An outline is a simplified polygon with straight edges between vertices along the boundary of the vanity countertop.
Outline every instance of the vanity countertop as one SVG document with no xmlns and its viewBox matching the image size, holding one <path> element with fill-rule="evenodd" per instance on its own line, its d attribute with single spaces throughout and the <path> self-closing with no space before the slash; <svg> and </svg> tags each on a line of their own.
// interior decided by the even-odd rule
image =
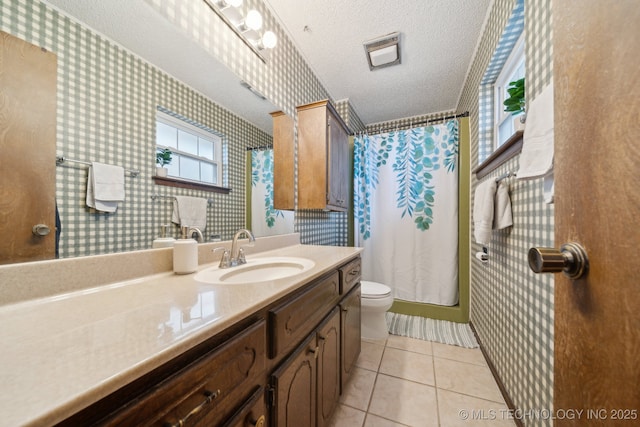
<svg viewBox="0 0 640 427">
<path fill-rule="evenodd" d="M 309 258 L 315 262 L 314 268 L 295 276 L 256 284 L 213 285 L 196 282 L 193 274 L 183 276 L 165 273 L 74 292 L 0 307 L 0 381 L 3 391 L 0 395 L 0 408 L 4 425 L 45 426 L 55 424 L 147 373 L 230 326 L 360 253 L 361 248 L 295 245 L 252 255 L 247 258 L 267 256 L 288 256 Z M 200 265 L 199 271 L 216 265 Z"/>
</svg>

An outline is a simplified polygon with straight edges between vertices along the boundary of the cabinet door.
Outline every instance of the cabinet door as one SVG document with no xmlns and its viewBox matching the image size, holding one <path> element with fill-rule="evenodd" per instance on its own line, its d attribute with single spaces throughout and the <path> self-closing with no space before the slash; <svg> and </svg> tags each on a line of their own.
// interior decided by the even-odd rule
<svg viewBox="0 0 640 427">
<path fill-rule="evenodd" d="M 341 382 L 341 392 L 343 391 L 348 380 L 352 372 L 360 353 L 361 347 L 361 297 L 360 286 L 359 284 L 340 302 L 341 314 L 342 359 L 341 361 L 342 369 Z"/>
<path fill-rule="evenodd" d="M 267 418 L 267 409 L 266 405 L 264 387 L 259 387 L 251 396 L 222 427 L 268 427 L 269 425 Z"/>
<path fill-rule="evenodd" d="M 335 308 L 317 331 L 318 346 L 317 373 L 317 427 L 323 427 L 328 425 L 338 401 L 340 393 L 340 318 L 338 308 Z"/>
<path fill-rule="evenodd" d="M 316 376 L 317 372 L 316 365 L 316 359 L 318 352 L 316 344 L 316 334 L 312 334 L 303 343 L 270 377 L 274 395 L 274 403 L 272 411 L 273 420 L 272 425 L 279 427 L 316 427 Z"/>
<path fill-rule="evenodd" d="M 328 119 L 328 187 L 327 191 L 328 195 L 327 205 L 332 208 L 339 210 L 345 210 L 348 206 L 348 164 L 348 136 L 346 131 L 341 125 L 335 116 L 330 112 Z"/>
</svg>

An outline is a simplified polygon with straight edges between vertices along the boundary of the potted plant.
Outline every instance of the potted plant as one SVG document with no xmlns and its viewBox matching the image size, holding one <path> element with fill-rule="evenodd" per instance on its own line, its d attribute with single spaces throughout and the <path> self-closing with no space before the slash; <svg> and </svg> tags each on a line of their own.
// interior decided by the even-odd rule
<svg viewBox="0 0 640 427">
<path fill-rule="evenodd" d="M 172 151 L 168 148 L 166 148 L 157 150 L 156 155 L 156 165 L 157 163 L 156 172 L 156 176 L 167 177 L 168 170 L 163 166 L 171 164 L 172 159 Z"/>
<path fill-rule="evenodd" d="M 524 77 L 518 80 L 510 82 L 507 90 L 509 97 L 504 102 L 505 112 L 511 112 L 513 116 L 519 116 L 514 119 L 514 130 L 523 130 L 526 117 L 526 113 L 525 109 L 526 105 L 525 98 L 525 79 Z"/>
</svg>

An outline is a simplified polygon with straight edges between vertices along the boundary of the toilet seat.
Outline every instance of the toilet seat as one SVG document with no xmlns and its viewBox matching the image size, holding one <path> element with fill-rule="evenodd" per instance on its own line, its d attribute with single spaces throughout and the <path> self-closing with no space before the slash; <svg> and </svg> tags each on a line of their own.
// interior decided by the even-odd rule
<svg viewBox="0 0 640 427">
<path fill-rule="evenodd" d="M 368 281 L 361 281 L 361 292 L 362 298 L 371 299 L 379 299 L 388 298 L 391 294 L 391 289 L 387 286 L 380 283 Z"/>
</svg>

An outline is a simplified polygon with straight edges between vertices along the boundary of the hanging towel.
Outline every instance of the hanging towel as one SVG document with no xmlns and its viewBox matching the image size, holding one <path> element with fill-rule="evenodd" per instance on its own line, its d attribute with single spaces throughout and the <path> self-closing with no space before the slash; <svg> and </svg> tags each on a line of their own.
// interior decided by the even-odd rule
<svg viewBox="0 0 640 427">
<path fill-rule="evenodd" d="M 207 199 L 187 196 L 176 196 L 174 201 L 173 208 L 172 222 L 182 226 L 197 227 L 203 232 L 206 226 L 206 220 L 208 201 Z"/>
<path fill-rule="evenodd" d="M 495 194 L 494 214 L 493 229 L 497 230 L 506 228 L 513 225 L 512 214 L 512 208 L 509 193 L 509 186 L 505 183 L 501 181 L 497 186 L 496 196 Z"/>
<path fill-rule="evenodd" d="M 477 186 L 475 191 L 473 212 L 474 230 L 474 235 L 476 242 L 485 246 L 489 244 L 491 240 L 491 232 L 493 223 L 494 209 L 494 201 L 496 190 L 496 183 L 495 179 L 488 179 Z"/>
<path fill-rule="evenodd" d="M 86 205 L 98 211 L 113 213 L 117 210 L 117 202 L 125 200 L 124 177 L 124 169 L 119 166 L 108 165 L 96 162 L 92 162 L 92 164 L 89 168 L 88 173 Z"/>
<path fill-rule="evenodd" d="M 546 204 L 554 204 L 554 174 L 553 170 L 546 175 L 545 176 L 543 182 L 543 199 Z"/>
<path fill-rule="evenodd" d="M 517 175 L 518 179 L 527 179 L 543 177 L 553 169 L 554 140 L 554 96 L 553 85 L 549 84 L 531 104 L 527 112 L 526 128 L 524 133 L 522 150 L 519 161 L 520 166 Z"/>
</svg>

